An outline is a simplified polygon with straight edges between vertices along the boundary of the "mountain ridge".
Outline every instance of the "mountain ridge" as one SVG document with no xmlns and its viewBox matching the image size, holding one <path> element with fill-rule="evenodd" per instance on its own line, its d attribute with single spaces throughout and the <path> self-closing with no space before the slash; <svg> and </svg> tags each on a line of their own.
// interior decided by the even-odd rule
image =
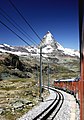
<svg viewBox="0 0 84 120">
<path fill-rule="evenodd" d="M 52 55 L 53 52 L 53 56 L 58 56 L 56 57 L 61 56 L 61 57 L 64 56 L 76 57 L 80 58 L 80 54 L 79 51 L 73 49 L 67 48 L 65 48 L 56 41 L 50 31 L 48 31 L 44 36 L 42 40 L 38 46 L 39 47 L 33 46 L 12 46 L 5 44 L 0 44 L 0 51 L 1 53 L 5 52 L 15 54 L 19 56 L 27 56 L 31 55 L 34 56 L 38 56 L 39 58 L 40 49 L 38 48 L 43 47 L 42 52 L 43 50 L 43 53 L 47 56 L 45 57 L 50 57 L 47 55 L 48 53 Z"/>
</svg>

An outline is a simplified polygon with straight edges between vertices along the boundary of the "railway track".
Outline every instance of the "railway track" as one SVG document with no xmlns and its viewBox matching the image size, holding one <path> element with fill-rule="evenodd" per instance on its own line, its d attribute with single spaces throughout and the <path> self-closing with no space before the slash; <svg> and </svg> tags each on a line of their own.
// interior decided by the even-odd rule
<svg viewBox="0 0 84 120">
<path fill-rule="evenodd" d="M 43 111 L 32 120 L 53 120 L 56 116 L 62 106 L 64 99 L 64 97 L 62 93 L 58 91 L 53 88 L 49 88 L 49 89 L 54 91 L 55 93 L 56 91 L 56 96 L 53 102 Z"/>
</svg>

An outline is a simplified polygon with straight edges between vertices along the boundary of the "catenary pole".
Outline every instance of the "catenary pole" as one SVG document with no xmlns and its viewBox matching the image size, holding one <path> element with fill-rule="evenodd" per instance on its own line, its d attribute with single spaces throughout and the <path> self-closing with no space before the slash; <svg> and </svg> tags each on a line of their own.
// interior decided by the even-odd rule
<svg viewBox="0 0 84 120">
<path fill-rule="evenodd" d="M 48 91 L 49 89 L 50 84 L 49 86 L 50 78 L 50 76 L 49 73 L 50 72 L 49 68 L 50 70 L 49 65 L 49 59 L 48 62 Z"/>
<path fill-rule="evenodd" d="M 40 47 L 40 76 L 39 83 L 40 93 L 39 97 L 41 100 L 42 96 L 42 47 Z"/>
</svg>

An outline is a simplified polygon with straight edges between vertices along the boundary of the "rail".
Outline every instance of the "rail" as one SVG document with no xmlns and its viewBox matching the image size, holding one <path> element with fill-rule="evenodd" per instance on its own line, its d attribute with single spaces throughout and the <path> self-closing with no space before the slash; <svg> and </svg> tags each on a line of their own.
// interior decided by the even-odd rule
<svg viewBox="0 0 84 120">
<path fill-rule="evenodd" d="M 38 115 L 32 120 L 53 120 L 59 111 L 62 106 L 64 99 L 64 97 L 62 93 L 53 88 L 48 87 L 50 88 L 49 89 L 54 91 L 55 93 L 56 91 L 56 96 L 53 102 L 44 110 Z"/>
</svg>

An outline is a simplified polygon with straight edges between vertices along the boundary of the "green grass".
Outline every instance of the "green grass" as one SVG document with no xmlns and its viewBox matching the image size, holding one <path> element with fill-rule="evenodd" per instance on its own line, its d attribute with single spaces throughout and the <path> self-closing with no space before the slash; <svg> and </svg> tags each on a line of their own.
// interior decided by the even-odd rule
<svg viewBox="0 0 84 120">
<path fill-rule="evenodd" d="M 0 90 L 7 90 L 5 91 L 15 90 L 17 88 L 14 86 L 4 86 L 6 87 L 1 87 Z"/>
<path fill-rule="evenodd" d="M 64 79 L 76 77 L 80 74 L 78 73 L 70 72 L 72 73 L 58 73 L 50 76 L 53 78 L 58 79 Z"/>
</svg>

